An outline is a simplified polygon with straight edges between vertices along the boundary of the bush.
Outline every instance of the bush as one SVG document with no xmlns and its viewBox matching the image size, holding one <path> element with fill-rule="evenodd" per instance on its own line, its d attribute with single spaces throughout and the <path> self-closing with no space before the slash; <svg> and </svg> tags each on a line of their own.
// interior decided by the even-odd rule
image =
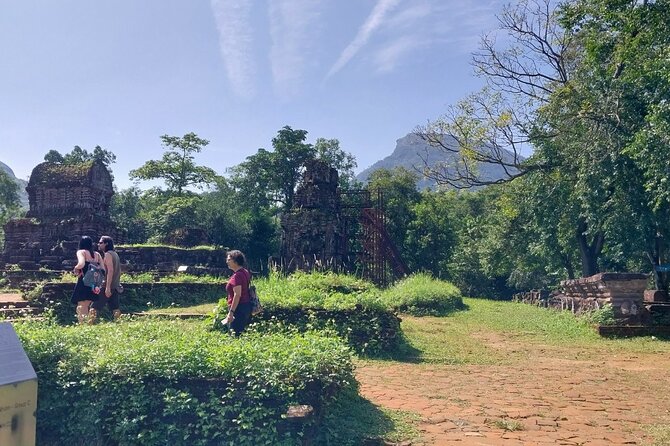
<svg viewBox="0 0 670 446">
<path fill-rule="evenodd" d="M 591 325 L 602 326 L 612 325 L 616 325 L 616 319 L 614 309 L 611 304 L 606 304 L 602 306 L 602 307 L 581 313 L 579 317 L 586 322 Z"/>
<path fill-rule="evenodd" d="M 225 293 L 224 284 L 212 281 L 203 283 L 191 282 L 157 282 L 135 283 L 123 283 L 124 291 L 120 297 L 121 311 L 125 313 L 145 311 L 152 308 L 184 307 L 206 303 L 215 302 Z M 69 301 L 74 287 L 74 283 L 56 283 L 45 283 L 35 287 L 26 297 L 31 302 L 31 306 L 37 306 L 54 315 L 58 323 L 65 324 L 75 323 L 75 306 Z"/>
<path fill-rule="evenodd" d="M 320 330 L 327 330 L 341 337 L 357 352 L 369 355 L 374 355 L 395 350 L 401 342 L 400 321 L 393 310 L 384 307 L 380 299 L 381 291 L 371 283 L 354 277 L 340 274 L 319 272 L 307 273 L 297 272 L 285 278 L 273 272 L 268 278 L 257 279 L 253 281 L 257 288 L 264 310 L 260 315 L 254 317 L 254 321 L 258 323 L 257 331 L 273 332 L 288 326 L 303 331 L 315 329 Z M 214 311 L 213 327 L 222 328 L 220 322 L 227 315 L 227 303 L 224 297 Z"/>
<path fill-rule="evenodd" d="M 356 388 L 349 350 L 336 338 L 329 338 L 313 333 L 289 336 L 281 334 L 247 334 L 236 340 L 207 330 L 199 325 L 180 321 L 143 321 L 71 327 L 33 323 L 16 324 L 16 328 L 39 379 L 37 423 L 38 444 L 143 445 L 295 444 L 314 425 L 289 426 L 282 416 L 291 404 L 310 404 L 321 414 L 340 392 Z"/>
<path fill-rule="evenodd" d="M 406 313 L 418 316 L 427 315 L 445 315 L 464 308 L 461 292 L 457 287 L 448 282 L 436 279 L 425 273 L 419 273 L 406 278 L 384 292 L 382 296 L 382 303 L 388 308 L 393 308 L 400 312 Z"/>
<path fill-rule="evenodd" d="M 381 292 L 374 284 L 350 275 L 331 273 L 315 272 L 309 273 L 297 272 L 285 277 L 273 272 L 268 278 L 255 279 L 254 282 L 265 308 L 313 308 L 333 310 L 353 309 L 358 306 L 381 309 L 385 308 L 380 300 Z"/>
</svg>

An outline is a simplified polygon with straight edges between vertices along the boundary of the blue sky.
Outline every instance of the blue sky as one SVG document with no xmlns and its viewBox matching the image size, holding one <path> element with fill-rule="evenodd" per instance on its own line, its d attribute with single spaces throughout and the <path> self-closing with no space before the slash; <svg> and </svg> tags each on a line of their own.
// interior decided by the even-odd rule
<svg viewBox="0 0 670 446">
<path fill-rule="evenodd" d="M 76 144 L 90 151 L 96 144 L 117 154 L 117 163 L 112 166 L 118 187 L 129 187 L 128 171 L 163 155 L 159 135 L 182 135 L 192 131 L 211 142 L 196 159 L 220 173 L 262 148 L 270 149 L 273 136 L 284 125 L 308 131 L 308 143 L 319 137 L 340 139 L 341 147 L 357 156 L 358 172 L 392 152 L 397 139 L 444 112 L 447 106 L 482 86 L 469 64 L 471 51 L 476 50 L 480 35 L 496 28 L 495 16 L 505 2 L 500 0 L 117 0 L 110 2 L 84 0 L 0 0 L 0 158 L 25 180 L 50 148 L 66 153 Z"/>
</svg>

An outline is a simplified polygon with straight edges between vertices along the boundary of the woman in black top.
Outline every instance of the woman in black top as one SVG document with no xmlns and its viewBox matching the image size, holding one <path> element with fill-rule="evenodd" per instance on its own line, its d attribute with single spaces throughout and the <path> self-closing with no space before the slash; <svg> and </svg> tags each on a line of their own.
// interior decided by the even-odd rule
<svg viewBox="0 0 670 446">
<path fill-rule="evenodd" d="M 76 313 L 79 324 L 87 320 L 91 303 L 98 298 L 91 287 L 84 285 L 83 278 L 92 262 L 97 262 L 100 266 L 102 263 L 102 258 L 100 254 L 93 249 L 93 243 L 91 238 L 87 236 L 83 236 L 79 243 L 79 248 L 76 253 L 78 262 L 75 266 L 73 271 L 78 277 L 71 299 L 71 302 L 76 305 Z"/>
</svg>

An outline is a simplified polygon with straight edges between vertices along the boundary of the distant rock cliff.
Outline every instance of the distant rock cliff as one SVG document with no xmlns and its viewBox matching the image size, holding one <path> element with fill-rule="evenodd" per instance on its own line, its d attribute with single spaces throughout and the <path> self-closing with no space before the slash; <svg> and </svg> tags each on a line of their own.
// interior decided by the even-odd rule
<svg viewBox="0 0 670 446">
<path fill-rule="evenodd" d="M 28 208 L 29 205 L 27 193 L 25 189 L 28 183 L 24 180 L 17 178 L 11 168 L 2 162 L 0 160 L 0 168 L 7 173 L 10 177 L 14 179 L 19 186 L 19 196 L 21 203 L 22 207 Z"/>
<path fill-rule="evenodd" d="M 357 175 L 358 180 L 365 183 L 374 171 L 380 169 L 392 169 L 396 167 L 403 167 L 410 171 L 416 172 L 421 177 L 416 186 L 420 189 L 430 188 L 434 190 L 438 187 L 434 180 L 424 178 L 421 174 L 424 167 L 424 160 L 429 166 L 434 166 L 440 163 L 450 164 L 455 161 L 456 155 L 439 148 L 430 145 L 417 135 L 411 133 L 397 140 L 395 149 L 391 155 L 375 163 Z M 480 177 L 488 179 L 499 179 L 505 176 L 502 167 L 493 165 L 480 165 Z M 456 148 L 457 144 L 456 140 L 450 136 L 445 136 L 443 142 L 445 146 Z M 510 152 L 509 157 L 513 157 Z"/>
</svg>

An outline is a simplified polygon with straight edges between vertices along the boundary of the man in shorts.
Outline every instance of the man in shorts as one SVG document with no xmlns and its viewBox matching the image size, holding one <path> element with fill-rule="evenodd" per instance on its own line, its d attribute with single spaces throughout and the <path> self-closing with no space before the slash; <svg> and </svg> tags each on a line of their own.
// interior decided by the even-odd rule
<svg viewBox="0 0 670 446">
<path fill-rule="evenodd" d="M 113 238 L 107 236 L 103 236 L 99 238 L 98 249 L 103 255 L 103 263 L 105 271 L 105 276 L 104 295 L 100 296 L 92 305 L 92 311 L 90 317 L 95 318 L 99 312 L 107 304 L 112 312 L 115 321 L 121 317 L 119 293 L 123 290 L 120 281 L 121 274 L 119 257 L 114 248 Z"/>
</svg>

